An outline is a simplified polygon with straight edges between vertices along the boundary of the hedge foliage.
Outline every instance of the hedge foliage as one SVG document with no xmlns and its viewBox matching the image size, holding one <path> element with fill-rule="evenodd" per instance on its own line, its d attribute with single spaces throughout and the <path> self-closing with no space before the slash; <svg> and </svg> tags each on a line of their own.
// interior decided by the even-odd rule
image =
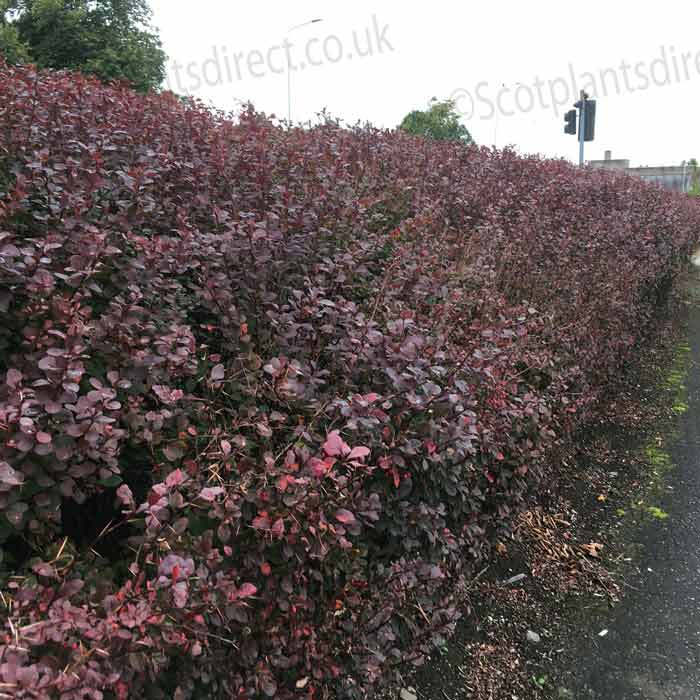
<svg viewBox="0 0 700 700">
<path fill-rule="evenodd" d="M 251 110 L 234 119 L 166 94 L 145 96 L 74 74 L 0 67 L 0 493 L 1 591 L 0 698 L 361 698 L 408 660 L 418 663 L 454 626 L 460 587 L 510 530 L 513 514 L 546 477 L 547 452 L 595 409 L 596 401 L 648 329 L 655 308 L 699 238 L 700 210 L 694 202 L 622 175 L 576 169 L 565 162 L 423 140 L 403 133 L 325 124 L 309 129 L 283 129 Z"/>
</svg>

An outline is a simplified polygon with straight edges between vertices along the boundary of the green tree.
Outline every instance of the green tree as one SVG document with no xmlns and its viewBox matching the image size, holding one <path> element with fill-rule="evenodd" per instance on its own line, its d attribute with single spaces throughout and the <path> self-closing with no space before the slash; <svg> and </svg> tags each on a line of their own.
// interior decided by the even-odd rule
<svg viewBox="0 0 700 700">
<path fill-rule="evenodd" d="M 460 123 L 459 115 L 456 109 L 456 103 L 452 100 L 439 101 L 434 97 L 425 111 L 415 110 L 406 115 L 399 128 L 409 133 L 429 137 L 440 140 L 460 141 L 466 143 L 473 143 L 472 137 L 466 127 Z"/>
<path fill-rule="evenodd" d="M 30 56 L 28 46 L 20 39 L 17 27 L 12 20 L 16 17 L 16 13 L 17 5 L 16 0 L 0 0 L 0 57 L 4 57 L 11 64 L 21 63 L 29 60 Z"/>
<path fill-rule="evenodd" d="M 0 0 L 5 5 L 4 26 L 14 30 L 20 42 L 25 46 L 30 58 L 43 68 L 75 70 L 95 75 L 105 81 L 120 79 L 128 81 L 138 90 L 145 91 L 159 87 L 165 76 L 165 57 L 159 37 L 150 24 L 151 12 L 146 0 Z"/>
</svg>

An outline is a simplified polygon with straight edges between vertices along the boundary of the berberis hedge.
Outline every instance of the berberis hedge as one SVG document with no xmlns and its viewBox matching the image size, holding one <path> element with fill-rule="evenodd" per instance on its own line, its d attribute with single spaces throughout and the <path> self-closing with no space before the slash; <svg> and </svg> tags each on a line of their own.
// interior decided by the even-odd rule
<svg viewBox="0 0 700 700">
<path fill-rule="evenodd" d="M 622 175 L 576 168 L 559 161 L 331 123 L 288 129 L 249 109 L 233 118 L 168 94 L 146 96 L 75 74 L 0 66 L 0 571 L 0 697 L 47 699 L 365 697 L 407 662 L 419 663 L 450 632 L 458 616 L 459 591 L 497 545 L 508 540 L 517 510 L 551 477 L 547 457 L 592 415 L 608 384 L 650 331 L 654 314 L 699 239 L 698 203 Z"/>
</svg>

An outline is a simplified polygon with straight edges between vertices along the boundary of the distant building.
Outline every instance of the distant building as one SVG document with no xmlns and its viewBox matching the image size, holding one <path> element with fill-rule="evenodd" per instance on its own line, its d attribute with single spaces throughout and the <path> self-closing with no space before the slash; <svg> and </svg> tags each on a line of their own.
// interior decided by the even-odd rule
<svg viewBox="0 0 700 700">
<path fill-rule="evenodd" d="M 684 163 L 678 166 L 648 167 L 630 167 L 630 161 L 626 159 L 613 159 L 611 151 L 607 150 L 604 160 L 596 160 L 588 161 L 588 165 L 598 168 L 623 170 L 629 174 L 660 185 L 668 189 L 679 192 L 688 192 L 691 185 L 691 172 L 688 166 Z"/>
<path fill-rule="evenodd" d="M 596 160 L 588 161 L 588 164 L 594 167 L 608 169 L 618 169 L 627 170 L 630 166 L 630 161 L 627 159 L 612 159 L 612 152 L 609 150 L 605 150 L 605 160 Z"/>
</svg>

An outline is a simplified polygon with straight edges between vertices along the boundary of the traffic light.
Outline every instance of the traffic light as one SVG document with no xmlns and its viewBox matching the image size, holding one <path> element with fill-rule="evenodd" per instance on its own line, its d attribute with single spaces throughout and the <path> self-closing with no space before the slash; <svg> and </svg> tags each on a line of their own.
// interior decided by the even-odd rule
<svg viewBox="0 0 700 700">
<path fill-rule="evenodd" d="M 596 104 L 596 100 L 585 100 L 585 113 L 584 136 L 584 141 L 593 141 L 595 133 Z"/>
<path fill-rule="evenodd" d="M 574 108 L 565 114 L 565 134 L 577 135 L 577 116 L 579 119 L 578 130 L 579 152 L 579 165 L 584 166 L 584 141 L 594 141 L 595 130 L 596 104 L 596 100 L 590 100 L 586 92 L 581 91 L 580 96 L 580 100 L 573 104 Z"/>
<path fill-rule="evenodd" d="M 577 124 L 577 109 L 569 110 L 565 115 L 565 126 L 564 133 L 569 134 L 576 135 L 577 129 L 576 122 Z"/>
</svg>

